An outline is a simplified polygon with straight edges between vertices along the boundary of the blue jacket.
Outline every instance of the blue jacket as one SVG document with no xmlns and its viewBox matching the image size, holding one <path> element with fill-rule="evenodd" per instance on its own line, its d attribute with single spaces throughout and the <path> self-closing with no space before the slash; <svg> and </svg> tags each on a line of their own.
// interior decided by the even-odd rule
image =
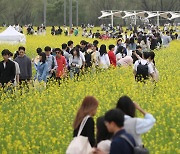
<svg viewBox="0 0 180 154">
<path fill-rule="evenodd" d="M 48 66 L 47 62 L 43 63 L 38 62 L 37 69 L 37 78 L 39 82 L 43 80 L 45 83 L 47 80 L 48 70 Z"/>
<path fill-rule="evenodd" d="M 125 135 L 135 146 L 135 142 L 133 138 L 130 134 L 126 133 L 127 132 L 123 129 L 124 130 L 121 130 L 118 132 L 113 136 L 110 150 L 110 154 L 133 154 L 133 147 L 131 147 L 131 146 L 125 139 L 120 137 L 120 135 Z"/>
</svg>

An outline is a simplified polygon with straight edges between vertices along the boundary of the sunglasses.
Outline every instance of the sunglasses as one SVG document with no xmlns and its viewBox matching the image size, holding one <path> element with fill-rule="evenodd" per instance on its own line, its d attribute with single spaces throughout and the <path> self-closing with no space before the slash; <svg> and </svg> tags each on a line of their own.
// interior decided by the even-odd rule
<svg viewBox="0 0 180 154">
<path fill-rule="evenodd" d="M 61 52 L 56 52 L 56 54 L 59 54 Z"/>
</svg>

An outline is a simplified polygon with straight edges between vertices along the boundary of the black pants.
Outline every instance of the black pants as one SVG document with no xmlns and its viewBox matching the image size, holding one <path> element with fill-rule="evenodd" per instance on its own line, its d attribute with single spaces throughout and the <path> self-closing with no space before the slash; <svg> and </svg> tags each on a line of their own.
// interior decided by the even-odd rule
<svg viewBox="0 0 180 154">
<path fill-rule="evenodd" d="M 56 77 L 56 82 L 58 82 L 59 86 L 61 84 L 61 80 L 63 80 L 59 77 Z"/>
<path fill-rule="evenodd" d="M 21 90 L 24 89 L 28 91 L 29 91 L 29 83 L 30 79 L 20 79 L 19 82 L 19 87 Z"/>
</svg>

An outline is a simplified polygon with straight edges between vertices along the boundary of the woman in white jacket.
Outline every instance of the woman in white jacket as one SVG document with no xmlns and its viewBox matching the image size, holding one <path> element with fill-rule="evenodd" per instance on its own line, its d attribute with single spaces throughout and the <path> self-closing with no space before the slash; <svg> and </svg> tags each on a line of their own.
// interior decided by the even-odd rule
<svg viewBox="0 0 180 154">
<path fill-rule="evenodd" d="M 99 52 L 100 53 L 99 60 L 99 67 L 105 69 L 109 68 L 110 66 L 110 62 L 108 54 L 107 55 L 106 45 L 102 44 L 104 45 L 101 45 Z"/>
<path fill-rule="evenodd" d="M 137 145 L 143 145 L 142 138 L 141 140 L 141 135 L 149 131 L 153 126 L 156 121 L 154 117 L 149 113 L 148 113 L 141 108 L 138 104 L 133 102 L 128 96 L 122 96 L 118 101 L 116 108 L 121 109 L 125 114 L 125 119 L 124 126 L 126 131 L 133 136 L 135 140 Z M 144 118 L 139 118 L 135 117 L 135 115 L 136 109 L 140 111 L 144 116 Z"/>
<path fill-rule="evenodd" d="M 77 75 L 78 76 L 79 76 L 80 70 L 80 69 L 82 66 L 82 60 L 80 54 L 80 52 L 78 48 L 74 48 L 71 50 L 72 56 L 71 55 L 69 59 L 70 73 L 70 78 L 72 78 Z"/>
</svg>

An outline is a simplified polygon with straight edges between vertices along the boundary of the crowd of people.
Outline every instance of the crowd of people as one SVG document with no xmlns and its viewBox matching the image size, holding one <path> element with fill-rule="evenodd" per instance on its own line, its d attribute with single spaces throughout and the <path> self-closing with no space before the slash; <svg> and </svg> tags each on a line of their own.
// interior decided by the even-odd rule
<svg viewBox="0 0 180 154">
<path fill-rule="evenodd" d="M 95 39 L 92 43 L 82 40 L 79 45 L 74 45 L 74 42 L 70 40 L 66 43 L 63 43 L 60 48 L 52 48 L 47 46 L 43 49 L 37 47 L 37 56 L 32 60 L 26 56 L 25 49 L 22 45 L 14 55 L 7 49 L 2 51 L 3 60 L 0 64 L 0 82 L 2 86 L 6 85 L 10 82 L 15 85 L 21 84 L 23 80 L 23 82 L 27 82 L 31 80 L 35 80 L 47 82 L 53 78 L 60 83 L 63 78 L 71 77 L 70 78 L 78 77 L 81 72 L 88 71 L 93 71 L 97 69 L 107 69 L 111 67 L 133 66 L 133 70 L 134 76 L 136 81 L 144 81 L 150 78 L 154 81 L 158 81 L 159 75 L 158 71 L 155 64 L 155 54 L 154 49 L 161 48 L 162 46 L 167 47 L 172 39 L 167 30 L 166 34 L 160 35 L 157 31 L 153 30 L 151 35 L 144 33 L 140 33 L 129 36 L 125 35 L 118 39 L 116 44 L 112 44 L 107 47 L 105 44 L 99 45 L 99 41 Z M 32 65 L 34 65 L 36 71 L 36 75 L 32 78 Z M 16 65 L 8 66 L 13 60 Z M 16 66 L 15 73 L 13 72 L 11 67 L 15 67 Z M 123 38 L 126 38 L 125 42 Z"/>
<path fill-rule="evenodd" d="M 149 25 L 134 26 L 130 25 L 125 29 L 120 25 L 114 27 L 110 24 L 108 25 L 102 24 L 101 26 L 101 30 L 99 29 L 95 31 L 97 32 L 94 31 L 94 27 L 92 27 L 84 25 L 81 26 L 83 32 L 82 32 L 81 36 L 87 38 L 96 38 L 100 39 L 105 40 L 112 38 L 114 39 L 123 38 L 124 41 L 128 38 L 135 36 L 136 40 L 141 35 L 145 34 L 146 35 L 149 37 L 153 37 L 157 42 L 158 44 L 158 38 L 161 37 L 168 31 L 170 36 L 172 40 L 179 39 L 180 39 L 180 35 L 178 35 L 178 32 L 179 30 L 177 26 L 173 26 L 165 24 L 162 30 L 160 27 L 149 24 Z M 56 26 L 52 26 L 51 30 L 51 34 L 54 35 L 61 35 L 64 31 L 65 36 L 73 36 L 71 35 L 78 36 L 79 34 L 79 27 L 75 27 L 69 28 L 64 25 L 64 29 L 59 26 L 56 30 Z M 130 33 L 130 35 L 127 34 Z"/>
<path fill-rule="evenodd" d="M 84 148 L 81 146 L 88 146 L 85 144 L 81 144 L 80 140 L 75 140 L 71 142 L 65 154 L 76 154 L 80 153 L 89 154 L 134 154 L 134 150 L 140 150 L 146 152 L 144 153 L 149 153 L 147 149 L 148 148 L 144 148 L 142 139 L 140 135 L 147 133 L 154 125 L 156 121 L 152 114 L 148 113 L 143 109 L 136 103 L 132 101 L 130 97 L 126 96 L 120 97 L 116 104 L 115 108 L 108 111 L 102 116 L 97 118 L 96 127 L 95 129 L 95 123 L 93 118 L 96 114 L 98 107 L 99 102 L 95 97 L 91 96 L 84 97 L 84 99 L 76 115 L 73 125 L 73 135 L 75 138 L 79 138 L 79 136 L 88 138 L 88 143 L 90 144 L 89 148 L 82 149 Z M 139 118 L 135 116 L 137 110 L 143 114 L 144 118 Z M 73 148 L 78 148 L 73 153 Z M 95 136 L 96 133 L 96 138 Z"/>
</svg>

